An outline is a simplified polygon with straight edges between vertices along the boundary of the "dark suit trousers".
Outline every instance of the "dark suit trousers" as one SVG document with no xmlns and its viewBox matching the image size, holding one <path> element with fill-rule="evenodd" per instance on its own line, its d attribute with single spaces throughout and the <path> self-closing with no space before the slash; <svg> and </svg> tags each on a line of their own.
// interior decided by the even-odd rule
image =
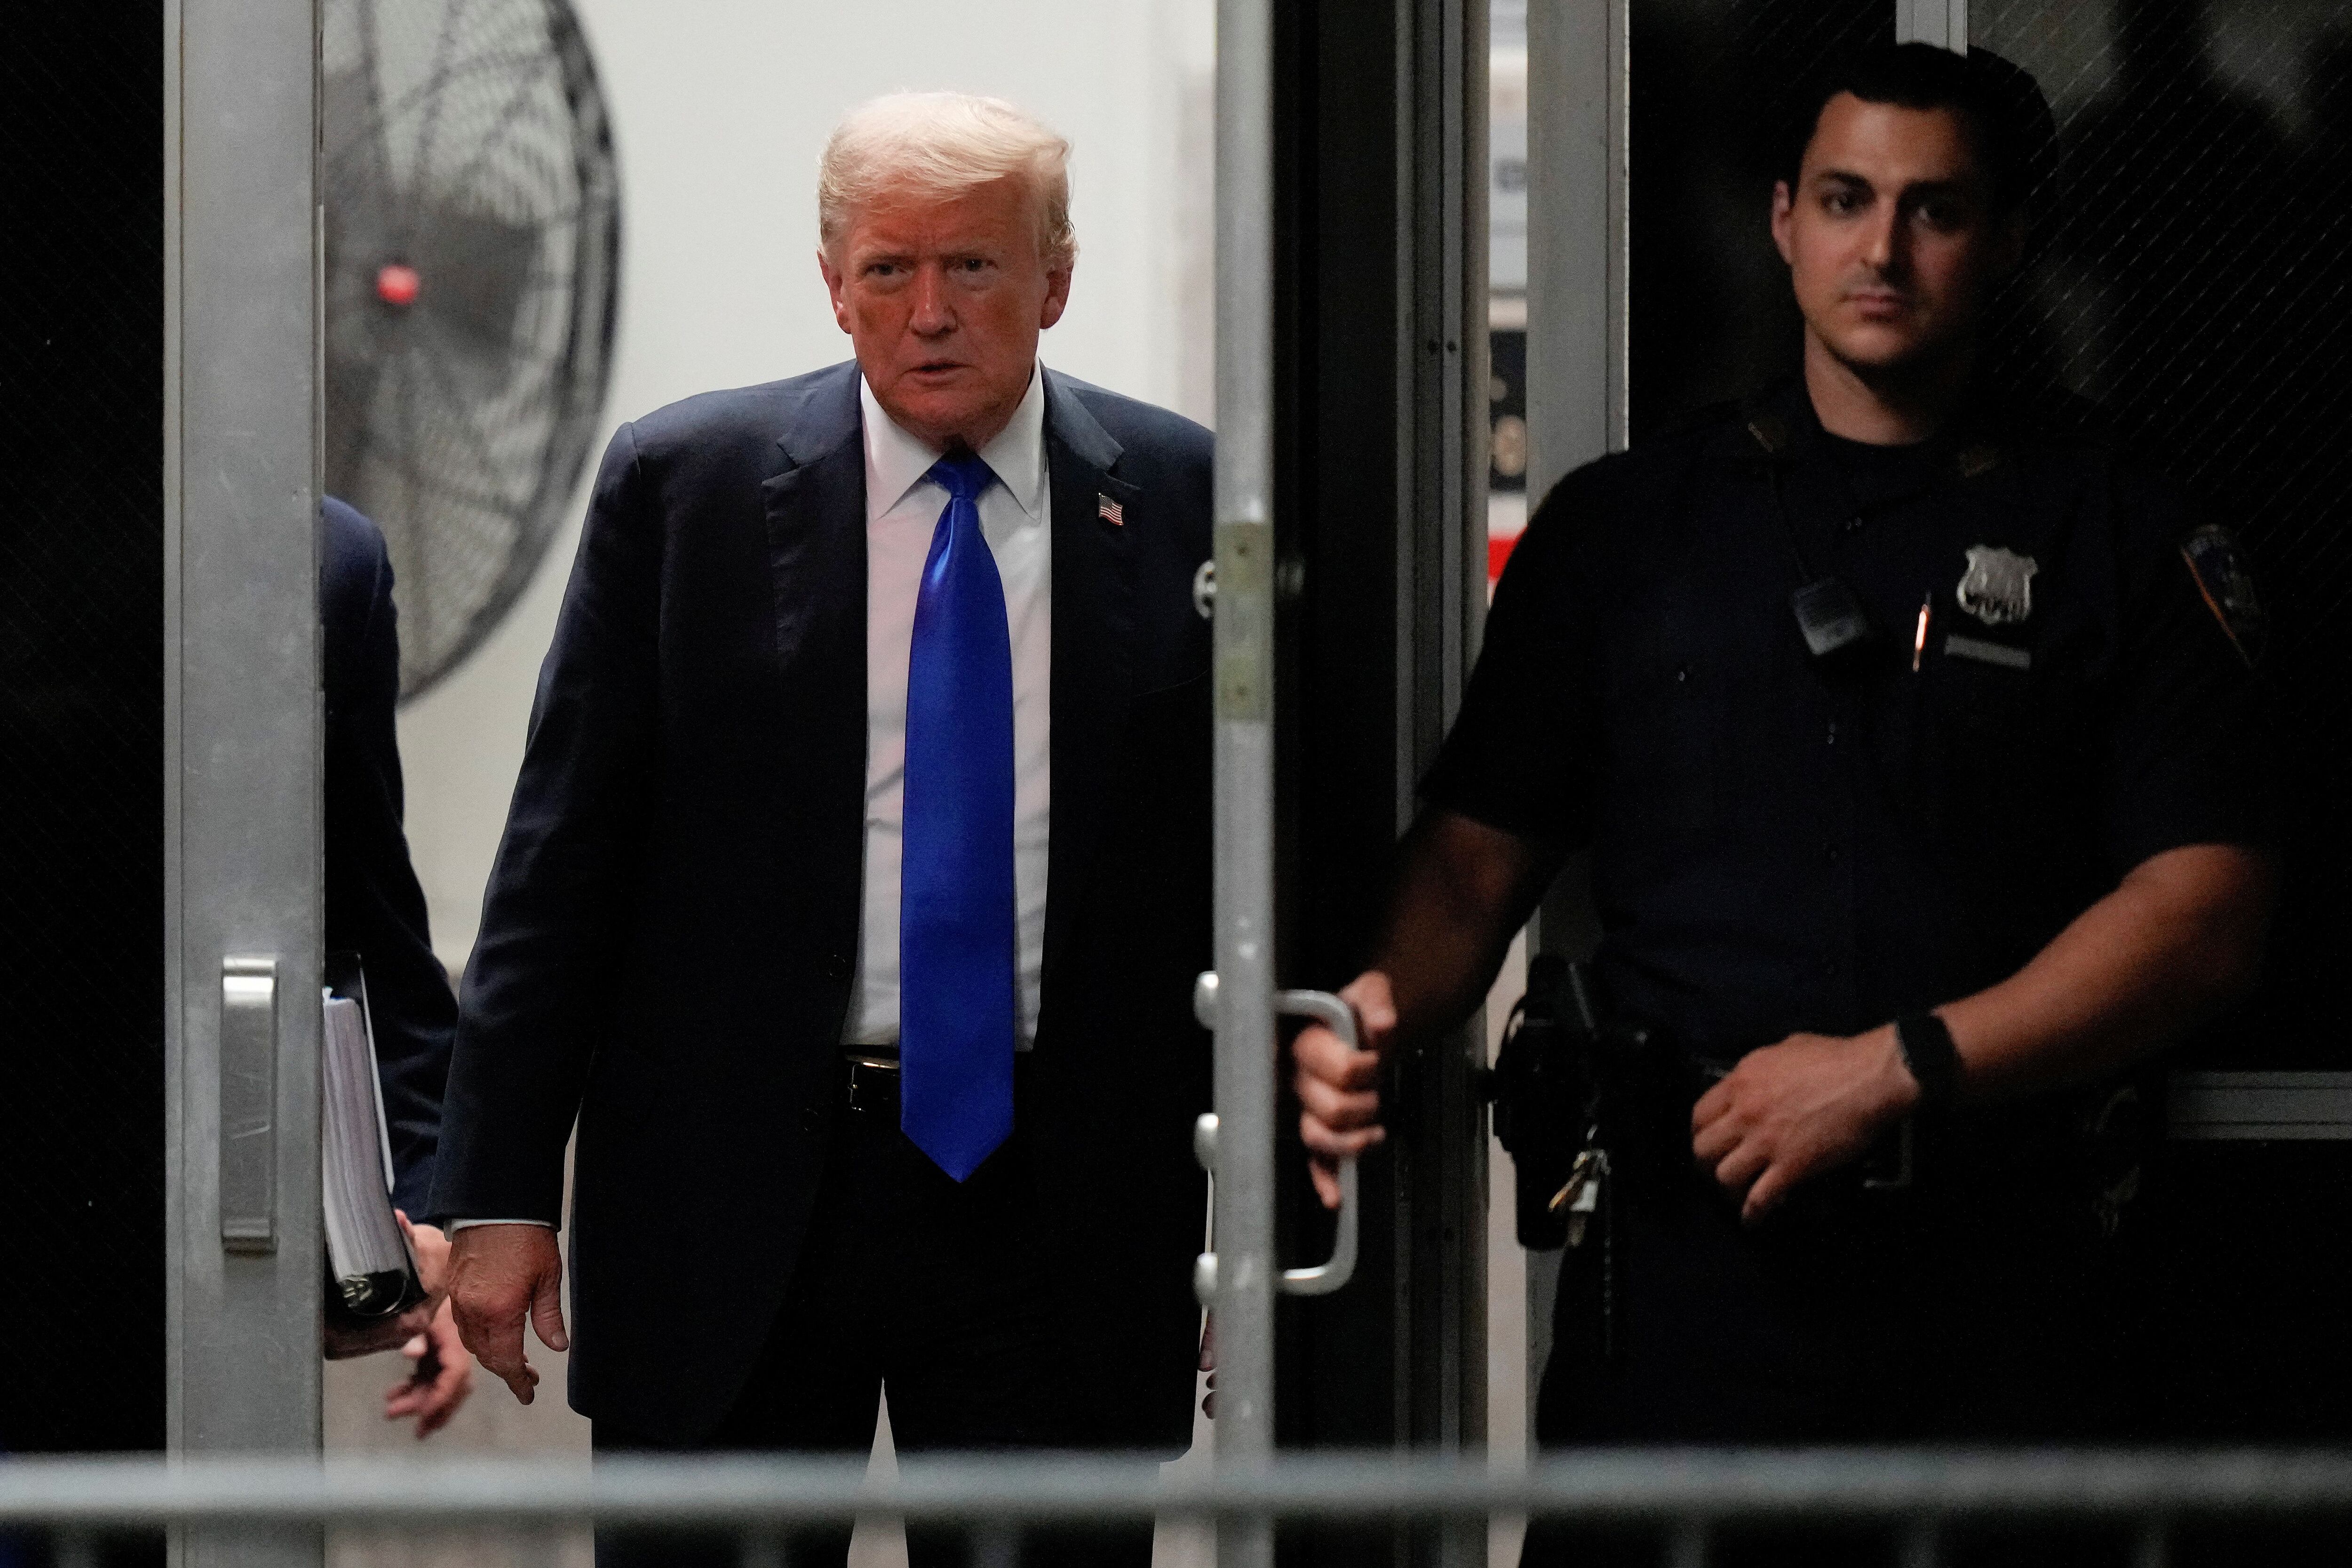
<svg viewBox="0 0 2352 1568">
<path fill-rule="evenodd" d="M 1018 1134 L 961 1185 L 947 1176 L 900 1133 L 896 1093 L 875 1094 L 870 1072 L 837 1110 L 824 1171 L 793 1280 L 760 1360 L 719 1431 L 691 1449 L 865 1454 L 873 1440 L 878 1396 L 886 1391 L 896 1452 L 1080 1448 L 1093 1422 L 1086 1393 L 1058 1356 L 1060 1300 L 1052 1288 L 1051 1237 L 1040 1221 Z M 1152 1536 L 1148 1523 L 1108 1530 L 1028 1531 L 1021 1539 L 1023 1568 L 1147 1568 Z M 599 1533 L 598 1568 L 731 1568 L 738 1559 L 731 1542 Z M 912 1530 L 908 1540 L 913 1568 L 951 1568 L 971 1560 L 965 1532 Z M 845 1562 L 850 1534 L 846 1528 L 793 1537 L 787 1545 L 793 1568 Z M 593 1440 L 599 1452 L 678 1450 L 597 1422 Z"/>
</svg>

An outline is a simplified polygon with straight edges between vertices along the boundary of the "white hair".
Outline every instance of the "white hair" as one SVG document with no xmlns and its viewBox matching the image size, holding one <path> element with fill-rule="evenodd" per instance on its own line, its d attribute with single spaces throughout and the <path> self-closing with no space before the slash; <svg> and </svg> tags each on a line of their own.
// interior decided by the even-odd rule
<svg viewBox="0 0 2352 1568">
<path fill-rule="evenodd" d="M 1074 260 L 1077 244 L 1069 214 L 1068 142 L 1034 118 L 1001 99 L 950 92 L 908 93 L 879 97 L 849 112 L 829 137 L 821 160 L 817 190 L 821 241 L 830 254 L 857 210 L 885 194 L 950 198 L 1007 176 L 1023 178 L 1037 201 L 1040 253 L 1051 266 L 1066 266 Z"/>
</svg>

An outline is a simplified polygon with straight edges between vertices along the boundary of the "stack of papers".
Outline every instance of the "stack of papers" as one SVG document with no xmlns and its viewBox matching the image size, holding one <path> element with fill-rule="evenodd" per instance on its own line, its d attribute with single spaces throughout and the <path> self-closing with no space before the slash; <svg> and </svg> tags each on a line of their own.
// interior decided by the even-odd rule
<svg viewBox="0 0 2352 1568">
<path fill-rule="evenodd" d="M 414 1263 L 390 1200 L 394 1170 L 363 990 L 359 999 L 329 992 L 324 1002 L 321 1144 L 324 1223 L 331 1293 L 337 1304 L 361 1317 L 379 1317 L 397 1310 L 414 1283 Z"/>
</svg>

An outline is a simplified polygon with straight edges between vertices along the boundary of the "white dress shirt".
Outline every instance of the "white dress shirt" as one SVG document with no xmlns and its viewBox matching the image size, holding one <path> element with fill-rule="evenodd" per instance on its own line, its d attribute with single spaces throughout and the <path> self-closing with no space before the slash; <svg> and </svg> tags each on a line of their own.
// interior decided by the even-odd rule
<svg viewBox="0 0 2352 1568">
<path fill-rule="evenodd" d="M 867 741 L 861 941 L 844 1040 L 854 1046 L 884 1047 L 898 1039 L 900 885 L 907 700 L 911 640 L 921 573 L 949 492 L 924 476 L 943 454 L 895 425 L 861 379 L 867 510 Z M 1049 479 L 1044 451 L 1045 398 L 1042 372 L 1034 369 L 1027 392 L 1005 428 L 978 454 L 997 479 L 978 499 L 980 520 L 1003 588 L 1011 647 L 1014 782 L 1013 838 L 1019 994 L 1016 1049 L 1033 1044 L 1039 1009 L 1045 908 L 1050 795 L 1051 543 Z"/>
<path fill-rule="evenodd" d="M 891 1047 L 898 1038 L 898 957 L 906 715 L 912 632 L 920 575 L 949 492 L 924 476 L 942 454 L 891 422 L 861 377 L 867 529 L 867 721 L 861 942 L 843 1040 L 853 1047 Z M 1044 445 L 1043 370 L 1033 370 L 1030 387 L 1005 428 L 979 455 L 997 479 L 978 500 L 981 522 L 1003 583 L 1010 637 L 1013 702 L 1014 865 L 1019 980 L 1016 1049 L 1033 1045 L 1039 1009 L 1046 889 L 1050 788 L 1050 494 Z M 542 1221 L 457 1219 L 451 1233 L 477 1225 Z"/>
</svg>

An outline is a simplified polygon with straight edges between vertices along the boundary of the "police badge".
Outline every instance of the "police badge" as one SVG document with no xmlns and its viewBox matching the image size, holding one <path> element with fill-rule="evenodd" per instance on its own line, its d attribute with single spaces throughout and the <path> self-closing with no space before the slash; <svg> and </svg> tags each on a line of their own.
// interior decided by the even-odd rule
<svg viewBox="0 0 2352 1568">
<path fill-rule="evenodd" d="M 1966 568 L 1955 592 L 1958 607 L 1989 626 L 2002 626 L 2024 620 L 2032 611 L 2031 584 L 2039 568 L 2034 559 L 1998 547 L 1979 544 L 1966 551 Z"/>
</svg>

